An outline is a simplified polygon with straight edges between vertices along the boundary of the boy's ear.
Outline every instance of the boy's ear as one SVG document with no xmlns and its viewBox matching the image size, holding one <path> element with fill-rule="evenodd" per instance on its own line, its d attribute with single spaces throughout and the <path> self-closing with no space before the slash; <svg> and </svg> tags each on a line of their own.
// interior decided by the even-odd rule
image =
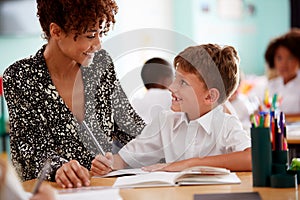
<svg viewBox="0 0 300 200">
<path fill-rule="evenodd" d="M 216 103 L 219 98 L 220 94 L 218 90 L 215 88 L 211 88 L 210 90 L 209 88 L 208 94 L 205 99 L 209 102 L 208 103 L 212 104 Z"/>
<path fill-rule="evenodd" d="M 55 23 L 50 23 L 49 30 L 50 30 L 50 34 L 52 38 L 59 38 L 62 34 L 63 32 L 60 26 Z"/>
</svg>

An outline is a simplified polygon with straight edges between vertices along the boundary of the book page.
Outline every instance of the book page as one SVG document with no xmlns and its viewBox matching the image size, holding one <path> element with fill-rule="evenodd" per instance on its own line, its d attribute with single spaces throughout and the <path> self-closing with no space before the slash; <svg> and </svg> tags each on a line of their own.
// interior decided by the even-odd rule
<svg viewBox="0 0 300 200">
<path fill-rule="evenodd" d="M 131 175 L 146 174 L 150 172 L 145 171 L 140 168 L 135 168 L 131 169 L 126 169 L 116 170 L 109 173 L 105 175 L 101 176 L 93 176 L 97 178 L 98 177 L 102 178 L 107 177 L 115 177 L 122 176 Z"/>
<path fill-rule="evenodd" d="M 226 174 L 210 175 L 188 174 L 184 174 L 180 176 L 176 179 L 176 183 L 179 185 L 196 185 L 215 184 L 237 184 L 241 183 L 241 181 L 238 176 L 234 173 L 229 173 L 231 174 Z"/>
<path fill-rule="evenodd" d="M 116 181 L 113 186 L 114 187 L 147 187 L 166 186 L 171 186 L 175 185 L 174 179 L 175 180 L 179 173 L 177 172 L 150 172 L 150 173 L 132 176 L 118 177 Z"/>
<path fill-rule="evenodd" d="M 146 174 L 136 175 L 132 176 L 118 177 L 116 181 L 112 187 L 117 187 L 121 188 L 126 187 L 151 187 L 164 186 L 187 185 L 192 185 L 215 184 L 236 184 L 242 182 L 235 173 L 221 174 L 211 174 L 211 172 L 208 174 L 204 174 L 204 172 L 194 171 L 170 172 L 164 172 L 159 171 L 155 172 L 150 172 Z"/>
</svg>

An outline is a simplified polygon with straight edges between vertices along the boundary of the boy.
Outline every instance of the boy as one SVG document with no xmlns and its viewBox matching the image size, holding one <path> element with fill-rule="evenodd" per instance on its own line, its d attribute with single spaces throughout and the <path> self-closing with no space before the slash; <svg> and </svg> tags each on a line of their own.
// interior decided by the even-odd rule
<svg viewBox="0 0 300 200">
<path fill-rule="evenodd" d="M 144 170 L 151 171 L 163 170 L 164 171 L 180 171 L 186 168 L 200 165 L 222 167 L 235 171 L 251 171 L 251 141 L 249 137 L 243 129 L 241 124 L 236 117 L 224 113 L 221 104 L 230 97 L 236 88 L 238 81 L 238 55 L 234 48 L 230 46 L 221 47 L 217 45 L 209 44 L 197 46 L 189 47 L 175 57 L 174 62 L 176 69 L 175 79 L 169 89 L 172 94 L 172 111 L 167 111 L 161 112 L 157 118 L 143 130 L 142 134 L 122 148 L 118 154 L 114 155 L 107 153 L 105 157 L 100 155 L 96 156 L 92 163 L 91 169 L 92 175 L 102 175 L 107 173 L 114 169 L 121 169 L 125 167 L 143 167 Z M 165 158 L 166 163 L 155 164 L 162 158 Z"/>
</svg>

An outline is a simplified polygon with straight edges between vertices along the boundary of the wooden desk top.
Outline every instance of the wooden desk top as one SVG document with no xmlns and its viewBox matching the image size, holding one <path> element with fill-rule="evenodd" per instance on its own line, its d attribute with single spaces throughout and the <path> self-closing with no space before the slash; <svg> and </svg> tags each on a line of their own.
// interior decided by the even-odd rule
<svg viewBox="0 0 300 200">
<path fill-rule="evenodd" d="M 178 199 L 193 200 L 193 194 L 223 193 L 246 192 L 258 192 L 263 200 L 281 200 L 285 199 L 292 200 L 296 200 L 300 199 L 300 193 L 294 188 L 282 188 L 260 187 L 252 187 L 252 172 L 241 172 L 237 173 L 241 180 L 241 184 L 214 185 L 190 186 L 166 187 L 147 188 L 129 189 L 121 189 L 120 194 L 124 200 L 134 200 L 139 199 L 148 200 L 169 199 L 176 200 Z M 114 184 L 115 178 L 91 178 L 91 186 L 110 186 Z M 23 186 L 26 191 L 31 192 L 34 185 L 35 180 L 31 180 L 23 183 Z M 58 188 L 57 184 L 48 182 L 54 187 Z"/>
<path fill-rule="evenodd" d="M 300 135 L 295 135 L 289 136 L 288 134 L 287 140 L 288 144 L 300 144 Z"/>
<path fill-rule="evenodd" d="M 298 122 L 295 124 L 293 124 L 287 125 L 287 140 L 288 144 L 300 144 L 300 127 Z"/>
</svg>

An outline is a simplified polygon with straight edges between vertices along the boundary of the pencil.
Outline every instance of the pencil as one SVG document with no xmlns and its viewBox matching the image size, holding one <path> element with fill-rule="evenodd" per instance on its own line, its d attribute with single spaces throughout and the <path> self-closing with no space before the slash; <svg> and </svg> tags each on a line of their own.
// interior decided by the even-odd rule
<svg viewBox="0 0 300 200">
<path fill-rule="evenodd" d="M 33 195 L 35 195 L 38 191 L 42 183 L 46 177 L 48 171 L 51 167 L 51 159 L 47 159 L 45 162 L 45 163 L 41 171 L 37 181 L 35 184 L 34 188 L 32 192 Z"/>
<path fill-rule="evenodd" d="M 99 152 L 104 156 L 105 156 L 105 153 L 103 149 L 99 143 L 98 142 L 94 135 L 91 131 L 87 125 L 85 121 L 83 121 L 82 124 L 85 129 L 89 134 L 92 138 L 94 142 L 94 143 L 96 146 Z"/>
<path fill-rule="evenodd" d="M 83 126 L 90 135 L 92 138 L 94 142 L 94 143 L 97 147 L 99 152 L 105 157 L 105 153 L 103 149 L 99 143 L 98 142 L 94 135 L 91 131 L 87 125 L 85 121 L 83 121 L 82 124 Z M 114 170 L 112 165 L 111 165 L 109 166 L 108 166 L 113 172 Z"/>
</svg>

